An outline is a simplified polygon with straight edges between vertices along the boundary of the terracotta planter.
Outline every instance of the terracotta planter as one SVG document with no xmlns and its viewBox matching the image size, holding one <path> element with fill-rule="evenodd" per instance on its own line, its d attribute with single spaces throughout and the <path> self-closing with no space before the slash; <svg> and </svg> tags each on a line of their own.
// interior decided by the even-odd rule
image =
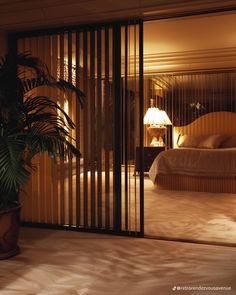
<svg viewBox="0 0 236 295">
<path fill-rule="evenodd" d="M 7 210 L 0 212 L 0 259 L 6 259 L 16 255 L 19 253 L 18 241 L 19 233 L 19 228 L 20 210 L 20 206 L 18 206 Z"/>
</svg>

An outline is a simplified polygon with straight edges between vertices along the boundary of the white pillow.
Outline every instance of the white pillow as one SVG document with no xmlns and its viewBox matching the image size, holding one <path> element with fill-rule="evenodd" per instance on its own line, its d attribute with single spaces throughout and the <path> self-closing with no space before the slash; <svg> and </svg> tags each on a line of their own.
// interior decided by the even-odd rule
<svg viewBox="0 0 236 295">
<path fill-rule="evenodd" d="M 184 134 L 186 135 L 180 135 L 177 142 L 178 147 L 182 147 L 201 148 L 205 148 L 210 149 L 219 148 L 225 140 L 225 135 L 216 134 L 214 135 L 190 135 Z"/>
<path fill-rule="evenodd" d="M 184 134 L 186 135 L 180 135 L 177 142 L 178 147 L 197 147 L 203 138 L 203 136 L 201 135 L 190 135 Z"/>
<path fill-rule="evenodd" d="M 200 148 L 212 149 L 219 148 L 224 140 L 225 140 L 225 136 L 224 135 L 214 134 L 216 135 L 212 135 L 206 136 L 206 138 L 201 140 L 201 141 L 197 147 Z"/>
</svg>

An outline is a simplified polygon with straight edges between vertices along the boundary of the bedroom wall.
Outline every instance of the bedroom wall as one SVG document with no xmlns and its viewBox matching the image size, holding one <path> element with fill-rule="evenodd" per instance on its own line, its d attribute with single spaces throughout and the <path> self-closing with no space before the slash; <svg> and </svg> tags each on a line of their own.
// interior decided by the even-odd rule
<svg viewBox="0 0 236 295">
<path fill-rule="evenodd" d="M 165 109 L 169 115 L 173 124 L 176 126 L 183 126 L 189 124 L 199 117 L 207 113 L 221 111 L 236 112 L 236 71 L 218 71 L 203 72 L 199 71 L 199 72 L 164 74 L 154 76 L 152 82 L 153 88 L 158 86 L 161 89 L 156 89 L 153 91 L 152 97 L 156 98 L 158 104 L 157 106 Z"/>
<path fill-rule="evenodd" d="M 227 13 L 202 15 L 187 17 L 154 21 L 144 23 L 144 67 L 145 77 L 151 81 L 151 84 L 148 99 L 153 96 L 157 102 L 157 107 L 164 108 L 168 114 L 174 126 L 180 126 L 189 124 L 197 118 L 209 112 L 224 111 L 235 112 L 236 100 L 235 101 L 236 85 L 236 30 L 235 25 L 236 13 L 229 12 Z M 144 104 L 147 108 L 148 101 Z M 145 136 L 145 142 L 147 145 L 147 140 Z"/>
<path fill-rule="evenodd" d="M 181 71 L 201 69 L 236 67 L 236 34 L 235 23 L 236 13 L 231 13 L 194 16 L 189 17 L 163 20 L 145 22 L 144 27 L 144 66 L 146 74 L 158 72 Z"/>
</svg>

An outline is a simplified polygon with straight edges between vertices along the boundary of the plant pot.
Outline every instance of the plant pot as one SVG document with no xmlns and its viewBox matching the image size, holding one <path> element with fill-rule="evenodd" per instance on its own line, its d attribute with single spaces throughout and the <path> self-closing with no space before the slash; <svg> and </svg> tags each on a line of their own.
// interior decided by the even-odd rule
<svg viewBox="0 0 236 295">
<path fill-rule="evenodd" d="M 20 210 L 20 206 L 16 206 L 7 210 L 3 211 L 0 212 L 0 259 L 5 259 L 9 258 L 18 254 L 20 250 L 19 249 L 18 244 L 19 230 Z"/>
</svg>

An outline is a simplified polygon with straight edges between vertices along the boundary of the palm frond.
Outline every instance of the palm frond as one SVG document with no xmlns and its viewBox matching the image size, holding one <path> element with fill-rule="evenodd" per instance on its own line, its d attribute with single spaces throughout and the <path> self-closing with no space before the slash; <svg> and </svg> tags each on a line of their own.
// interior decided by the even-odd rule
<svg viewBox="0 0 236 295">
<path fill-rule="evenodd" d="M 52 99 L 46 96 L 40 95 L 36 96 L 32 94 L 34 89 L 42 86 L 51 87 L 63 91 L 73 91 L 82 107 L 84 103 L 84 94 L 80 89 L 76 88 L 73 84 L 61 79 L 58 80 L 51 76 L 46 65 L 37 58 L 33 57 L 28 53 L 23 53 L 14 57 L 10 55 L 0 59 L 0 206 L 18 192 L 20 186 L 24 184 L 29 180 L 32 170 L 32 159 L 35 155 L 47 152 L 49 156 L 54 158 L 59 157 L 64 158 L 74 156 L 80 157 L 80 151 L 72 144 L 73 140 L 70 135 L 75 126 L 73 122 L 66 112 L 56 102 L 57 98 Z M 21 66 L 22 71 L 17 73 L 17 66 Z"/>
<path fill-rule="evenodd" d="M 21 82 L 20 88 L 22 89 L 24 93 L 26 93 L 36 88 L 40 87 L 45 86 L 58 89 L 63 91 L 67 91 L 67 90 L 71 91 L 75 93 L 77 98 L 78 99 L 81 106 L 83 107 L 84 103 L 84 93 L 78 88 L 73 85 L 73 84 L 62 79 L 57 80 L 52 77 L 40 76 L 36 78 L 24 79 L 22 79 Z"/>
<path fill-rule="evenodd" d="M 2 191 L 6 193 L 10 193 L 14 191 L 17 192 L 19 188 L 19 186 L 27 182 L 30 176 L 30 165 L 22 158 L 22 154 L 25 148 L 25 143 L 23 140 L 11 136 L 7 137 L 0 137 L 0 192 Z"/>
<path fill-rule="evenodd" d="M 47 97 L 45 96 L 33 96 L 35 97 L 29 96 L 23 103 L 23 111 L 26 116 L 27 124 L 31 124 L 40 120 L 48 120 L 49 125 L 50 124 L 55 124 L 59 122 L 66 127 L 72 128 L 72 130 L 75 126 L 73 122 L 64 110 L 63 108 L 62 108 L 56 103 Z M 61 113 L 61 115 L 58 114 Z"/>
<path fill-rule="evenodd" d="M 27 53 L 21 53 L 17 54 L 16 59 L 16 61 L 17 65 L 32 69 L 34 70 L 38 78 L 39 77 L 47 77 L 51 76 L 48 69 L 47 65 L 37 58 L 32 56 L 29 52 L 25 52 Z M 10 59 L 12 58 L 10 55 Z"/>
<path fill-rule="evenodd" d="M 27 144 L 28 154 L 30 160 L 37 154 L 47 152 L 49 156 L 54 158 L 59 157 L 63 159 L 67 156 L 71 157 L 74 155 L 78 157 L 81 155 L 78 149 L 66 139 L 67 135 L 67 131 L 63 128 L 50 126 L 42 122 L 39 123 L 34 125 L 30 133 L 26 135 L 24 140 Z"/>
<path fill-rule="evenodd" d="M 84 99 L 85 95 L 81 90 L 73 85 L 73 84 L 61 79 L 58 80 L 60 81 L 55 81 L 54 85 L 52 84 L 53 87 L 56 87 L 65 91 L 68 90 L 69 90 L 76 93 L 77 96 L 82 107 L 83 107 L 84 103 Z M 50 86 L 49 84 L 48 86 Z"/>
</svg>

